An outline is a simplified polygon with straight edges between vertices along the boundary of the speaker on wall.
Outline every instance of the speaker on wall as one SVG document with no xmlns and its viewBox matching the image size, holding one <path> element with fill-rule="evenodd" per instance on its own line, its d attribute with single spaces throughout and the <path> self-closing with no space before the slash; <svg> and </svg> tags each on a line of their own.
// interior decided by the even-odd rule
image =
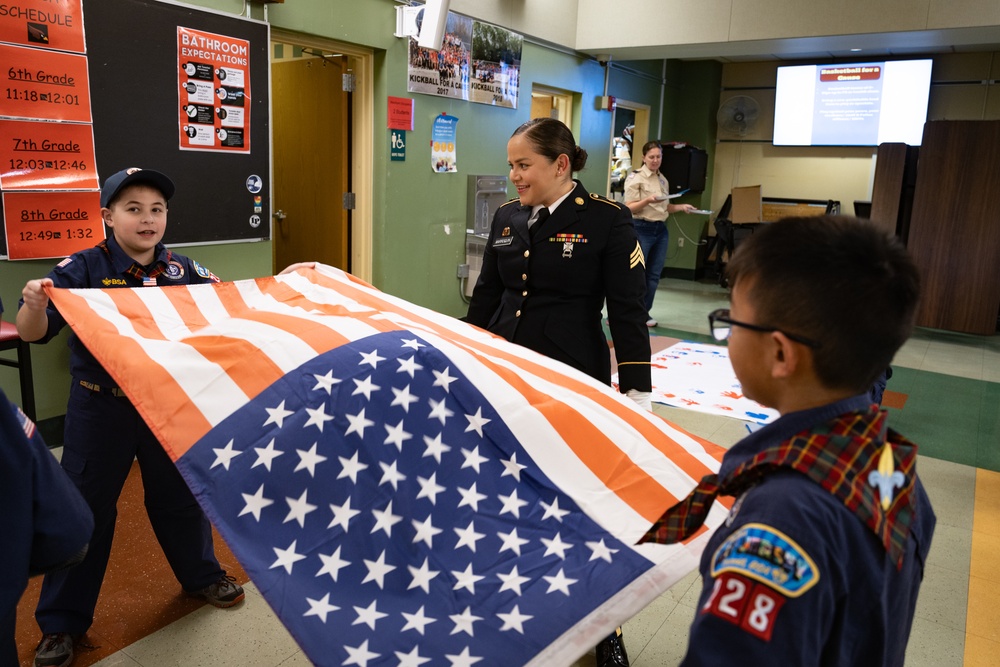
<svg viewBox="0 0 1000 667">
<path fill-rule="evenodd" d="M 450 0 L 427 0 L 420 21 L 420 26 L 417 44 L 421 47 L 440 51 L 442 45 L 446 28 L 449 9 Z"/>
</svg>

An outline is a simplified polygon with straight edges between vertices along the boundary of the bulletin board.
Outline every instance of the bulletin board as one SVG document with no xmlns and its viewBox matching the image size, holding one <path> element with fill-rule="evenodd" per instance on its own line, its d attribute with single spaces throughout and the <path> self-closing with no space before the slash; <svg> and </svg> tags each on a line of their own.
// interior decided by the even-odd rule
<svg viewBox="0 0 1000 667">
<path fill-rule="evenodd" d="M 65 16 L 50 10 L 52 3 L 23 0 L 24 7 L 38 5 L 38 12 L 0 18 L 0 48 L 13 59 L 26 54 L 23 82 L 16 82 L 26 101 L 0 108 L 0 144 L 38 149 L 54 145 L 83 147 L 68 161 L 59 156 L 21 151 L 9 166 L 62 165 L 65 170 L 0 169 L 0 189 L 8 206 L 27 200 L 19 220 L 46 219 L 53 190 L 62 190 L 60 216 L 86 216 L 96 228 L 87 234 L 89 246 L 104 238 L 95 189 L 110 175 L 129 166 L 155 169 L 166 173 L 175 183 L 164 241 L 167 245 L 265 240 L 270 238 L 270 211 L 269 24 L 164 0 L 66 0 Z M 55 92 L 42 92 L 53 74 L 74 79 L 75 90 L 62 86 L 62 102 L 69 92 L 72 105 L 64 104 L 51 116 L 53 104 L 31 107 L 29 101 L 54 98 Z M 0 255 L 8 257 L 9 215 L 6 232 L 0 240 Z M 35 185 L 23 185 L 12 176 L 27 173 Z M 86 39 L 64 39 L 68 27 Z M 42 79 L 40 58 L 52 59 Z M 26 142 L 22 136 L 44 136 Z M 42 29 L 44 42 L 36 34 Z"/>
</svg>

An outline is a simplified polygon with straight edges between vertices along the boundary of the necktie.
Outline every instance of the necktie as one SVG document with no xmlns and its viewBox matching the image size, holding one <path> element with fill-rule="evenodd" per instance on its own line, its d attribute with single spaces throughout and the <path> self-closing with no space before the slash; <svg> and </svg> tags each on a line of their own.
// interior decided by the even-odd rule
<svg viewBox="0 0 1000 667">
<path fill-rule="evenodd" d="M 544 206 L 539 210 L 534 222 L 529 227 L 529 236 L 534 239 L 535 232 L 545 221 L 549 217 L 550 213 L 548 207 Z"/>
</svg>

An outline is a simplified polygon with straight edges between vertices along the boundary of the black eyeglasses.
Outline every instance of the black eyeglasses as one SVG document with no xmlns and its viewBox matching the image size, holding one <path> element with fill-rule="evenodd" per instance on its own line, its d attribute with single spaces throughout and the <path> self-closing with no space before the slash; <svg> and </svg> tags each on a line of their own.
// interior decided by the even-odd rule
<svg viewBox="0 0 1000 667">
<path fill-rule="evenodd" d="M 774 327 L 765 327 L 733 320 L 729 317 L 730 309 L 717 309 L 708 315 L 711 335 L 717 341 L 727 341 L 732 333 L 732 327 L 737 326 L 760 332 L 781 332 L 790 339 L 812 348 L 819 348 L 819 343 L 803 337 L 795 335 Z"/>
</svg>

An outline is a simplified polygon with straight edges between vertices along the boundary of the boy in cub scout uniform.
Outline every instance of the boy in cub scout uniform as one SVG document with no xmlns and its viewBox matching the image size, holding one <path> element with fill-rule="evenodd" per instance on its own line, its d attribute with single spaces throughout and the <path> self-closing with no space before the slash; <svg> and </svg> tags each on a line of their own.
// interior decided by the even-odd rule
<svg viewBox="0 0 1000 667">
<path fill-rule="evenodd" d="M 90 627 L 109 558 L 117 515 L 116 504 L 134 459 L 138 460 L 145 489 L 147 514 L 166 557 L 183 590 L 218 607 L 230 607 L 244 599 L 244 590 L 227 576 L 215 557 L 210 524 L 171 460 L 121 389 L 73 333 L 69 336 L 71 384 L 61 465 L 93 511 L 95 526 L 88 553 L 79 566 L 45 576 L 35 616 L 43 635 L 36 651 L 35 667 L 65 667 L 73 661 L 75 644 Z M 66 323 L 50 302 L 45 288 L 134 288 L 218 282 L 218 278 L 195 261 L 166 249 L 161 241 L 165 231 L 168 201 L 175 189 L 168 177 L 156 171 L 133 168 L 115 173 L 105 181 L 100 198 L 102 217 L 111 234 L 95 247 L 77 253 L 62 261 L 44 278 L 26 283 L 17 317 L 18 334 L 26 341 L 48 342 Z M 135 595 L 142 595 L 143 578 L 137 575 Z"/>
<path fill-rule="evenodd" d="M 727 267 L 732 306 L 708 316 L 715 339 L 729 341 L 729 354 L 745 395 L 778 410 L 782 417 L 741 440 L 725 454 L 718 475 L 706 476 L 688 498 L 666 512 L 642 540 L 672 544 L 697 532 L 717 495 L 735 498 L 727 519 L 711 538 L 701 560 L 703 588 L 683 665 L 766 664 L 853 666 L 902 666 L 936 518 L 917 474 L 916 446 L 886 426 L 886 415 L 871 400 L 867 390 L 911 332 L 918 295 L 918 272 L 903 248 L 868 223 L 849 217 L 792 218 L 764 226 L 739 248 Z"/>
</svg>

